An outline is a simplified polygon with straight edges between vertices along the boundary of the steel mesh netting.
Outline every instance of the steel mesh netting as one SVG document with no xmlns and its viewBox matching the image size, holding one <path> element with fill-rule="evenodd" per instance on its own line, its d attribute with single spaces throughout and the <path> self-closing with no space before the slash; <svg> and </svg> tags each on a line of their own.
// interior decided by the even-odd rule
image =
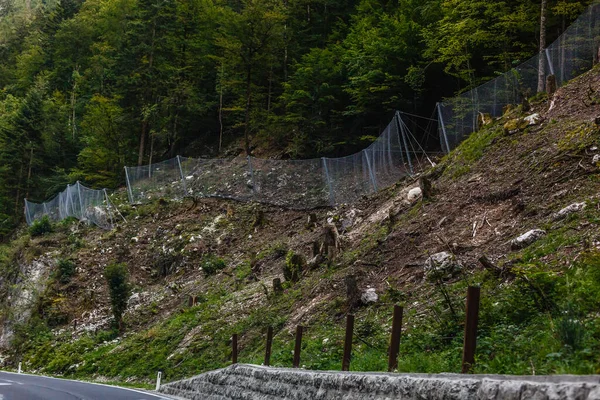
<svg viewBox="0 0 600 400">
<path fill-rule="evenodd" d="M 478 130 L 478 118 L 481 113 L 497 117 L 502 115 L 505 105 L 521 103 L 522 96 L 530 96 L 537 93 L 539 65 L 539 56 L 543 57 L 546 77 L 551 74 L 555 76 L 559 85 L 589 70 L 597 59 L 600 43 L 600 4 L 597 2 L 592 5 L 554 42 L 543 52 L 534 56 L 519 66 L 472 90 L 438 104 L 438 113 L 441 147 L 447 153 L 456 147 L 471 133 Z"/>
<path fill-rule="evenodd" d="M 178 199 L 183 196 L 228 198 L 243 201 L 252 200 L 292 208 L 302 209 L 353 202 L 361 197 L 394 184 L 411 169 L 404 164 L 411 159 L 410 151 L 404 151 L 411 139 L 403 135 L 403 145 L 400 138 L 401 116 L 397 115 L 380 136 L 366 149 L 353 155 L 336 159 L 278 160 L 239 157 L 232 160 L 220 159 L 199 159 L 180 157 L 143 167 L 126 168 L 129 199 L 135 203 L 160 198 Z"/>
<path fill-rule="evenodd" d="M 234 199 L 243 201 L 252 199 L 252 181 L 251 174 L 247 158 L 237 158 L 232 160 L 222 159 L 197 159 L 180 157 L 186 191 L 187 195 L 198 197 L 213 197 Z"/>
<path fill-rule="evenodd" d="M 325 172 L 330 191 L 330 200 L 332 204 L 352 203 L 364 196 L 375 192 L 393 184 L 409 173 L 405 163 L 410 161 L 410 154 L 404 152 L 403 144 L 409 141 L 404 136 L 402 142 L 400 137 L 398 116 L 396 116 L 376 141 L 367 148 L 360 152 L 346 157 L 325 159 Z"/>
<path fill-rule="evenodd" d="M 185 194 L 185 190 L 182 178 L 182 170 L 180 166 L 179 157 L 148 165 L 133 167 L 125 167 L 126 175 L 128 186 L 128 194 L 131 202 L 138 202 L 162 198 L 182 198 Z"/>
<path fill-rule="evenodd" d="M 252 175 L 252 180 L 254 191 L 254 197 L 256 201 L 292 208 L 312 208 L 329 205 L 329 190 L 326 182 L 323 159 L 295 160 L 280 160 L 260 159 L 252 157 L 249 159 Z"/>
<path fill-rule="evenodd" d="M 72 217 L 94 224 L 105 229 L 111 229 L 113 226 L 114 208 L 111 203 L 105 190 L 96 190 L 88 188 L 78 182 L 72 185 L 68 185 L 66 189 L 50 200 L 40 204 L 31 202 L 25 199 L 25 213 L 26 221 L 29 225 L 47 215 L 51 221 L 56 222 Z"/>
</svg>

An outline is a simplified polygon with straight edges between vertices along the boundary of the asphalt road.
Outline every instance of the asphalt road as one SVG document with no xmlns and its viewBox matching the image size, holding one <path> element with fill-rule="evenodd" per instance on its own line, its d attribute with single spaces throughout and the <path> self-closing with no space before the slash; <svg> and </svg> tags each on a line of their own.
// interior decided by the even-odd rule
<svg viewBox="0 0 600 400">
<path fill-rule="evenodd" d="M 134 390 L 104 385 L 31 375 L 0 372 L 0 400 L 116 400 L 164 400 L 169 398 Z"/>
</svg>

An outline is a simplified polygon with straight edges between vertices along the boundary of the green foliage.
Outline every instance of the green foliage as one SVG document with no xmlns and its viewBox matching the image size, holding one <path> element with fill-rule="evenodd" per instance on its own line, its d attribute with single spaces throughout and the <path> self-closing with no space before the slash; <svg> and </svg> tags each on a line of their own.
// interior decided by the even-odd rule
<svg viewBox="0 0 600 400">
<path fill-rule="evenodd" d="M 122 326 L 122 317 L 126 309 L 128 300 L 131 293 L 131 288 L 128 282 L 128 275 L 127 265 L 122 263 L 118 264 L 114 263 L 106 266 L 104 273 L 109 289 L 112 311 L 117 325 L 121 328 Z"/>
<path fill-rule="evenodd" d="M 29 232 L 32 237 L 42 236 L 53 231 L 52 225 L 48 216 L 43 216 L 41 219 L 35 220 L 29 228 Z"/>
<path fill-rule="evenodd" d="M 201 264 L 201 268 L 205 276 L 210 276 L 215 274 L 219 271 L 224 269 L 227 265 L 223 259 L 218 257 L 214 255 L 208 255 L 202 258 Z"/>
<path fill-rule="evenodd" d="M 70 260 L 66 259 L 59 259 L 57 264 L 56 277 L 57 280 L 62 283 L 68 283 L 75 274 L 76 270 L 76 267 L 74 262 Z"/>
<path fill-rule="evenodd" d="M 461 143 L 456 150 L 451 153 L 444 161 L 448 163 L 448 167 L 443 173 L 450 174 L 453 178 L 457 178 L 469 172 L 472 165 L 482 157 L 485 151 L 492 143 L 496 139 L 502 135 L 502 131 L 501 127 L 493 126 L 474 133 Z"/>
</svg>

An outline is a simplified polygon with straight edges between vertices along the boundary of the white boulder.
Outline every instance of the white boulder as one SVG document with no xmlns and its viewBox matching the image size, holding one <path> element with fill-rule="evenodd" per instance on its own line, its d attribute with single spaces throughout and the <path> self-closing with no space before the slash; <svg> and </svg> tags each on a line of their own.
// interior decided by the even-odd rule
<svg viewBox="0 0 600 400">
<path fill-rule="evenodd" d="M 573 213 L 579 212 L 585 208 L 587 203 L 583 202 L 581 203 L 574 203 L 562 209 L 553 215 L 553 219 L 556 220 L 561 219 Z"/>
<path fill-rule="evenodd" d="M 540 115 L 541 114 L 536 113 L 535 114 L 531 114 L 523 119 L 527 122 L 528 126 L 537 125 L 542 119 Z"/>
<path fill-rule="evenodd" d="M 376 303 L 378 300 L 378 296 L 375 289 L 373 288 L 368 288 L 363 292 L 361 296 L 361 300 L 363 304 L 367 304 Z"/>
<path fill-rule="evenodd" d="M 533 243 L 538 240 L 542 237 L 546 235 L 546 231 L 539 229 L 533 229 L 523 234 L 516 238 L 511 241 L 511 249 L 520 249 L 525 247 Z"/>
<path fill-rule="evenodd" d="M 420 187 L 415 187 L 408 191 L 407 197 L 408 201 L 413 202 L 419 199 L 422 195 L 422 191 Z"/>
</svg>

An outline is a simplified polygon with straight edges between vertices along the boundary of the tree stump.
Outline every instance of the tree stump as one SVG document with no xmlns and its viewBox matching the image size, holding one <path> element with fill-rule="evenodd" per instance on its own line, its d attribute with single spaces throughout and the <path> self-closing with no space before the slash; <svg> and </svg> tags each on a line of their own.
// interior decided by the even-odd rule
<svg viewBox="0 0 600 400">
<path fill-rule="evenodd" d="M 431 198 L 433 194 L 433 190 L 431 181 L 427 178 L 423 176 L 419 180 L 419 186 L 421 190 L 423 199 L 427 199 Z"/>
<path fill-rule="evenodd" d="M 280 278 L 274 278 L 273 281 L 273 291 L 275 294 L 279 294 L 283 293 L 283 289 L 282 285 L 281 280 Z"/>
<path fill-rule="evenodd" d="M 551 96 L 556 92 L 557 88 L 557 84 L 555 75 L 549 75 L 546 80 L 546 91 L 549 97 L 550 96 Z"/>
<path fill-rule="evenodd" d="M 339 234 L 335 225 L 328 225 L 323 228 L 322 237 L 322 242 L 321 247 L 319 251 L 320 254 L 328 258 L 329 261 L 333 261 L 338 254 L 340 250 L 340 243 Z"/>
</svg>

